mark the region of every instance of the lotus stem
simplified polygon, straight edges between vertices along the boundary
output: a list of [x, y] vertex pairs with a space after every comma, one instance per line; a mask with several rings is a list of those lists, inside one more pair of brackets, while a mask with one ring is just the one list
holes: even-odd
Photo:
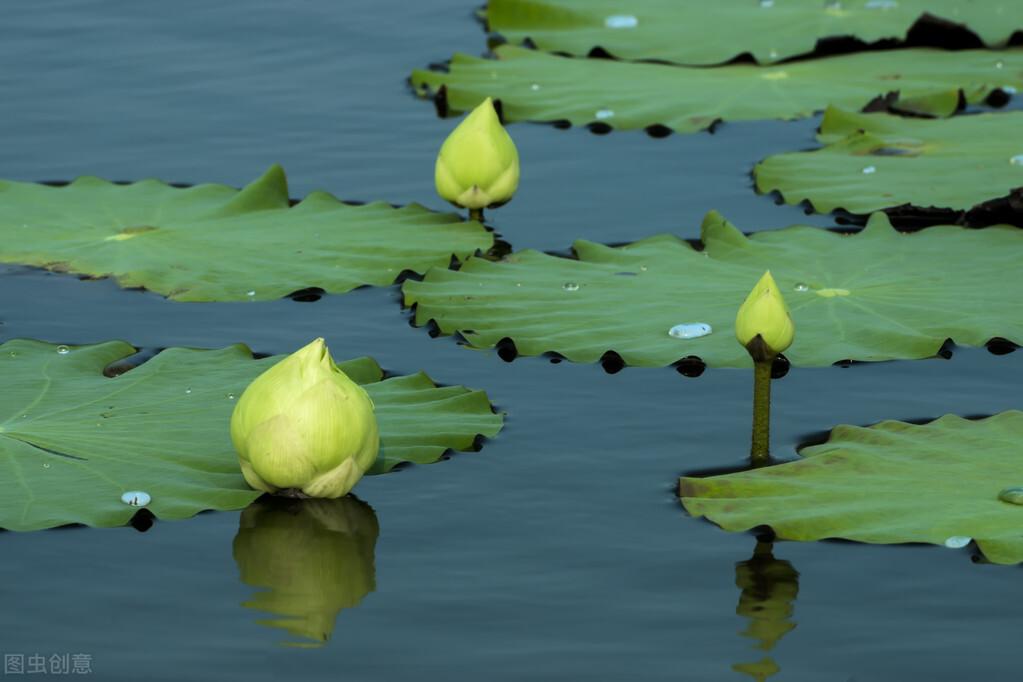
[[755, 360], [754, 375], [754, 393], [752, 435], [751, 456], [751, 464], [755, 467], [764, 466], [770, 462], [770, 388], [772, 364], [772, 359]]
[[482, 224], [484, 223], [484, 214], [482, 208], [469, 208], [469, 219], [476, 221]]

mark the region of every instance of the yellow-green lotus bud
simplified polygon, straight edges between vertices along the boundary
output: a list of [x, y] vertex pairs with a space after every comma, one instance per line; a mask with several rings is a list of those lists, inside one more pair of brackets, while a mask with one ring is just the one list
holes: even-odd
[[771, 358], [787, 349], [792, 343], [794, 336], [794, 325], [782, 295], [769, 271], [767, 271], [758, 282], [739, 309], [736, 319], [736, 338], [751, 354], [757, 361]]
[[489, 97], [469, 113], [445, 140], [438, 155], [435, 168], [435, 181], [438, 194], [446, 200], [459, 207], [474, 209], [499, 206], [509, 201], [517, 188], [519, 177], [519, 162], [517, 150], [510, 136], [501, 124], [493, 105]]
[[379, 448], [379, 438], [373, 403], [364, 390], [345, 375], [334, 362], [323, 340], [319, 338], [276, 364], [258, 377], [246, 388], [234, 410], [231, 421], [231, 436], [246, 481], [254, 488], [268, 492], [299, 491], [309, 497], [335, 498], [346, 495], [375, 461]]
[[379, 530], [377, 519], [371, 507], [353, 497], [302, 500], [276, 497], [259, 499], [242, 512], [233, 545], [233, 555], [243, 583], [260, 589], [243, 606], [274, 614], [280, 618], [259, 621], [266, 626], [282, 628], [294, 635], [308, 639], [311, 643], [288, 643], [294, 646], [318, 646], [329, 639], [340, 611], [355, 606], [375, 588], [374, 552]]

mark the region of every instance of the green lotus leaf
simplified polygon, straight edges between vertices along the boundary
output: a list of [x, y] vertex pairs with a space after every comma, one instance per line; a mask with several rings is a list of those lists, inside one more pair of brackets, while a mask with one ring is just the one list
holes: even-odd
[[720, 120], [794, 119], [809, 116], [831, 104], [848, 108], [860, 108], [879, 95], [898, 90], [904, 98], [914, 98], [962, 89], [968, 102], [978, 102], [999, 86], [1023, 87], [1023, 50], [1017, 49], [996, 53], [979, 50], [950, 52], [922, 49], [865, 52], [770, 66], [739, 64], [708, 68], [563, 57], [507, 45], [495, 49], [496, 59], [483, 59], [456, 53], [447, 72], [415, 70], [410, 80], [421, 96], [437, 92], [443, 86], [448, 109], [468, 111], [488, 96], [501, 100], [505, 121], [567, 121], [575, 125], [598, 123], [618, 129], [637, 129], [661, 124], [681, 133], [704, 130]]
[[830, 108], [825, 113], [818, 139], [825, 146], [813, 151], [785, 153], [769, 157], [755, 167], [756, 188], [762, 192], [779, 191], [790, 205], [807, 200], [821, 213], [841, 208], [860, 214], [906, 204], [916, 207], [969, 211], [980, 204], [1005, 197], [1023, 185], [1023, 143], [1016, 148], [1009, 143], [1023, 128], [1023, 112], [968, 115], [939, 120], [900, 117], [886, 114], [862, 114]]
[[[137, 352], [131, 345], [117, 341], [71, 348], [27, 340], [11, 340], [0, 346], [0, 374], [5, 380], [0, 403], [0, 478], [6, 490], [0, 500], [0, 528], [31, 530], [76, 523], [97, 526], [124, 525], [138, 509], [120, 501], [124, 492], [141, 491], [152, 497], [148, 509], [161, 519], [182, 519], [206, 509], [225, 510], [243, 508], [259, 495], [244, 483], [227, 429], [235, 397], [257, 376], [281, 357], [254, 360], [246, 347], [238, 345], [219, 350], [167, 349], [139, 366], [115, 377], [104, 376], [104, 368]], [[493, 436], [501, 429], [502, 417], [494, 413], [484, 393], [457, 386], [437, 387], [424, 373], [385, 379], [375, 360], [364, 358], [339, 364], [354, 380], [364, 385], [375, 403], [381, 434], [381, 454], [370, 473], [381, 473], [404, 461], [423, 463], [436, 461], [448, 448], [468, 449], [477, 434]]]
[[732, 474], [703, 478], [682, 477], [680, 492], [683, 505], [693, 516], [704, 516], [728, 531], [741, 531], [768, 524], [781, 539], [805, 541], [834, 538], [881, 544], [916, 542], [958, 547], [972, 539], [991, 562], [1002, 564], [1023, 563], [1023, 505], [1000, 500], [1004, 489], [1023, 486], [1023, 412], [1011, 411], [973, 422], [950, 414], [923, 426], [890, 420], [870, 427], [836, 426], [827, 442], [803, 449], [801, 460]]
[[819, 366], [846, 359], [869, 361], [933, 357], [948, 337], [962, 345], [979, 346], [996, 336], [1023, 343], [1023, 321], [1018, 304], [1023, 294], [1023, 271], [1019, 266], [1023, 231], [1003, 225], [974, 231], [954, 226], [939, 226], [908, 234], [895, 231], [883, 213], [874, 214], [864, 231], [850, 235], [800, 225], [746, 236], [714, 211], [704, 219], [701, 251], [673, 235], [660, 235], [617, 248], [579, 240], [575, 242], [576, 260], [529, 250], [512, 254], [498, 263], [471, 257], [460, 270], [434, 269], [421, 281], [404, 282], [405, 305], [414, 305], [417, 325], [433, 319], [443, 333], [460, 333], [472, 347], [489, 348], [509, 337], [524, 356], [556, 352], [575, 362], [593, 362], [612, 349], [629, 365], [664, 366], [688, 356], [697, 356], [710, 366], [734, 367], [751, 365], [751, 359], [734, 337], [735, 312], [765, 270], [771, 270], [788, 303], [796, 328], [795, 341], [785, 354], [794, 365]]
[[0, 180], [0, 262], [25, 264], [97, 277], [113, 277], [123, 287], [143, 287], [180, 301], [274, 300], [300, 289], [316, 287], [340, 294], [363, 285], [390, 286], [403, 270], [422, 271], [491, 247], [493, 236], [476, 222], [464, 222], [454, 214], [436, 214], [416, 204], [398, 208], [379, 202], [360, 206], [345, 204], [323, 192], [312, 193], [300, 203], [290, 207], [285, 172], [277, 165], [242, 190], [210, 184], [180, 189], [152, 179], [125, 185], [85, 176], [63, 187]]
[[542, 50], [584, 56], [597, 47], [616, 57], [630, 60], [649, 59], [685, 64], [704, 65], [722, 63], [748, 52], [760, 63], [769, 63], [812, 52], [818, 41], [830, 38], [856, 38], [868, 44], [883, 40], [905, 40], [911, 27], [925, 15], [934, 23], [965, 25], [988, 47], [1004, 47], [1015, 31], [1023, 30], [1023, 4], [1008, 2], [967, 2], [952, 0], [719, 0], [712, 5], [661, 0], [633, 0], [627, 3], [614, 0], [489, 0], [486, 16], [489, 28], [515, 44], [528, 40]]

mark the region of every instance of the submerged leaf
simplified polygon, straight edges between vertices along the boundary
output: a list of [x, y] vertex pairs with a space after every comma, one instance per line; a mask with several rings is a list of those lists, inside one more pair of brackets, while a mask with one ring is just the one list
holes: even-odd
[[998, 495], [1006, 486], [1023, 483], [1023, 412], [1009, 411], [977, 422], [949, 415], [923, 426], [890, 420], [870, 427], [836, 426], [827, 442], [804, 449], [798, 461], [710, 478], [681, 478], [682, 505], [694, 516], [704, 516], [728, 531], [741, 531], [768, 524], [781, 539], [805, 541], [834, 538], [881, 544], [919, 542], [959, 548], [973, 539], [991, 562], [1006, 564], [1023, 563], [1023, 506], [1006, 503]]
[[[683, 134], [708, 128], [720, 120], [794, 119], [809, 116], [830, 104], [859, 108], [878, 96], [897, 90], [907, 99], [962, 89], [968, 102], [978, 102], [999, 86], [1023, 87], [1023, 50], [1015, 49], [996, 54], [979, 50], [948, 52], [926, 49], [865, 52], [770, 66], [738, 64], [706, 68], [561, 57], [507, 45], [495, 49], [496, 59], [483, 59], [460, 54], [454, 55], [448, 72], [417, 70], [411, 75], [412, 84], [421, 93], [437, 92], [443, 85], [447, 106], [454, 111], [471, 110], [488, 96], [501, 100], [504, 118], [509, 121], [567, 121], [575, 125], [597, 123], [617, 129], [638, 129], [660, 124]], [[996, 58], [1005, 68], [994, 69]]]
[[489, 28], [515, 44], [528, 40], [542, 50], [584, 56], [596, 47], [621, 59], [650, 59], [704, 65], [725, 62], [748, 52], [760, 63], [769, 63], [812, 52], [819, 41], [831, 38], [854, 38], [870, 44], [882, 40], [905, 40], [914, 24], [924, 16], [932, 23], [954, 28], [964, 25], [988, 47], [1003, 47], [1015, 32], [1023, 29], [1023, 5], [1013, 2], [963, 2], [959, 0], [786, 0], [717, 0], [712, 4], [658, 0], [632, 0], [626, 4], [618, 0], [489, 0], [486, 16]]
[[830, 108], [825, 112], [818, 139], [825, 147], [812, 151], [787, 153], [770, 156], [755, 167], [756, 188], [762, 192], [779, 191], [789, 205], [807, 200], [821, 213], [841, 208], [860, 214], [906, 204], [921, 208], [939, 208], [967, 211], [981, 203], [1006, 196], [1023, 185], [1023, 142], [1014, 143], [1023, 127], [1023, 112], [966, 115], [943, 120], [907, 118], [885, 114], [862, 114]]
[[[217, 350], [167, 349], [139, 366], [111, 379], [103, 374], [104, 368], [135, 353], [132, 346], [119, 341], [71, 348], [26, 340], [12, 340], [0, 346], [0, 372], [5, 382], [0, 404], [0, 477], [6, 490], [0, 501], [0, 528], [30, 530], [75, 523], [97, 526], [124, 525], [139, 508], [121, 501], [124, 493], [138, 490], [150, 498], [146, 507], [160, 519], [181, 519], [207, 509], [240, 509], [261, 494], [245, 485], [227, 429], [236, 396], [256, 377], [281, 357], [254, 360], [249, 350], [240, 345]], [[382, 380], [382, 371], [373, 359], [363, 358], [338, 364], [351, 379], [364, 385], [376, 405], [381, 435], [381, 454], [370, 473], [381, 473], [404, 461], [423, 463], [437, 461], [447, 448], [468, 449], [477, 434], [493, 436], [501, 429], [502, 417], [494, 413], [484, 393], [457, 386], [437, 387], [424, 373]]]
[[714, 211], [703, 222], [701, 252], [675, 236], [660, 235], [617, 248], [580, 240], [573, 245], [578, 261], [526, 249], [497, 262], [472, 257], [458, 272], [435, 268], [422, 280], [403, 284], [406, 305], [414, 305], [417, 325], [433, 319], [444, 333], [461, 333], [472, 347], [489, 348], [510, 337], [521, 355], [538, 355], [552, 350], [575, 362], [594, 362], [611, 349], [629, 365], [664, 366], [693, 355], [712, 366], [749, 366], [751, 359], [732, 334], [737, 309], [765, 270], [770, 270], [784, 295], [798, 334], [785, 354], [794, 365], [819, 366], [847, 359], [872, 361], [932, 357], [949, 337], [960, 345], [979, 346], [996, 336], [1023, 343], [1023, 322], [1018, 301], [1023, 297], [1023, 270], [1019, 266], [1023, 231], [1006, 226], [974, 230], [942, 225], [906, 235], [895, 231], [880, 213], [859, 234], [845, 235], [819, 228], [798, 226], [746, 236]]
[[494, 237], [476, 222], [464, 222], [456, 215], [434, 213], [416, 204], [398, 208], [379, 202], [359, 206], [344, 204], [325, 192], [314, 192], [292, 208], [283, 169], [276, 165], [242, 190], [210, 184], [178, 189], [154, 179], [123, 185], [88, 176], [61, 187], [0, 180], [0, 262], [25, 264], [98, 277], [112, 276], [122, 287], [142, 287], [180, 301], [274, 300], [301, 289], [320, 288], [330, 293], [342, 293], [363, 285], [390, 286], [405, 269], [419, 272], [491, 247]]

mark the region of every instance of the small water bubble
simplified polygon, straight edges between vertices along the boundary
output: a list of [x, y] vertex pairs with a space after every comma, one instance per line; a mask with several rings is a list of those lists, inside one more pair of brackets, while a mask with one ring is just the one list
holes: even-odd
[[944, 541], [945, 547], [953, 549], [960, 549], [969, 545], [973, 538], [966, 536], [951, 536]]
[[1023, 505], [1023, 486], [1017, 486], [1004, 489], [999, 494], [999, 500], [1008, 503], [1018, 505]]
[[610, 109], [603, 108], [596, 111], [594, 116], [599, 120], [603, 120], [611, 118], [615, 115], [614, 111]]
[[995, 69], [1000, 69], [1004, 68], [1004, 62], [1001, 60], [997, 60], [994, 64]]
[[1010, 165], [1023, 166], [1023, 154], [1019, 154], [1010, 158]]
[[43, 463], [42, 467], [45, 468], [49, 469], [51, 465], [48, 463]]
[[129, 491], [122, 494], [121, 499], [122, 502], [128, 505], [142, 507], [148, 505], [151, 501], [151, 497], [148, 493], [141, 491]]
[[580, 287], [578, 283], [572, 282], [565, 282], [562, 287], [566, 291], [573, 292], [578, 291]]
[[896, 8], [898, 4], [896, 0], [869, 0], [865, 5], [865, 9], [878, 9], [887, 10]]
[[872, 166], [867, 166], [862, 169], [862, 173], [865, 174], [874, 174], [877, 170], [875, 166], [871, 165]]
[[17, 352], [13, 351], [10, 351], [9, 354], [10, 357], [17, 357]]
[[759, 6], [764, 9], [774, 7], [774, 0], [759, 0]]
[[706, 323], [686, 323], [676, 325], [670, 328], [668, 332], [669, 336], [680, 339], [688, 339], [697, 338], [708, 335], [712, 333], [712, 329], [710, 325]]
[[65, 345], [59, 345], [56, 349], [57, 354], [64, 355], [68, 354], [70, 352], [70, 348]]
[[797, 292], [805, 292], [809, 290], [809, 286], [806, 284], [801, 282], [794, 285], [793, 289]]
[[533, 91], [537, 91], [541, 89], [541, 87], [538, 83], [535, 83], [531, 84], [530, 89]]
[[233, 393], [228, 393], [226, 396], [228, 400], [234, 400], [235, 398], [235, 394]]
[[771, 49], [769, 52], [769, 58], [772, 59], [777, 59], [779, 56], [779, 52], [775, 49]]
[[246, 296], [250, 297], [251, 298], [255, 296], [256, 295], [256, 291], [254, 290], [250, 290], [246, 292]]
[[186, 388], [185, 391], [186, 394], [190, 394], [192, 393], [192, 389], [189, 387], [190, 388]]
[[1013, 95], [1017, 94], [1017, 88], [1013, 86], [1009, 85], [1005, 85], [1000, 88], [1005, 94]]
[[604, 23], [607, 28], [617, 29], [634, 28], [638, 25], [638, 18], [632, 15], [612, 15], [605, 18], [605, 22]]

